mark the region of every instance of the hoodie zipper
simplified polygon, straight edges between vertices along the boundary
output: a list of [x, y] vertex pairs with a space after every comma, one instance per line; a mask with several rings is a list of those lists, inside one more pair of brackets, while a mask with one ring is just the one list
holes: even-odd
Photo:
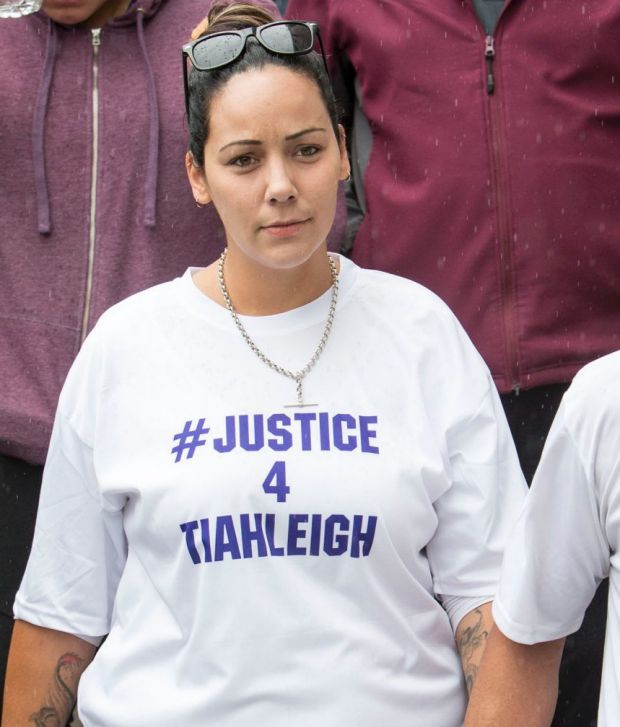
[[91, 181], [90, 213], [87, 270], [86, 286], [85, 290], [81, 332], [81, 344], [85, 340], [88, 330], [90, 315], [93, 281], [93, 274], [95, 254], [96, 226], [97, 195], [98, 159], [99, 137], [99, 88], [98, 84], [99, 72], [99, 49], [101, 41], [101, 29], [91, 29], [91, 40], [93, 51], [92, 82], [92, 120]]
[[499, 247], [500, 278], [503, 322], [505, 334], [505, 351], [508, 379], [514, 392], [518, 395], [520, 388], [520, 378], [518, 368], [515, 318], [516, 300], [511, 244], [512, 234], [509, 207], [509, 193], [507, 187], [507, 174], [505, 162], [506, 153], [503, 134], [503, 126], [501, 114], [501, 103], [496, 94], [496, 80], [494, 72], [494, 65], [496, 58], [495, 40], [493, 35], [486, 35], [484, 39], [484, 55], [486, 66], [486, 86], [490, 125], [491, 147], [491, 157], [493, 168], [494, 188], [497, 207], [497, 236]]

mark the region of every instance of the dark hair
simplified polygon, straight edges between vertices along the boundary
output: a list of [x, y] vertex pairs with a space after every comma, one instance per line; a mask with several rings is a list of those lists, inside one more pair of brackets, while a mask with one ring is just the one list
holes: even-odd
[[[233, 75], [253, 69], [261, 69], [269, 64], [286, 68], [305, 75], [316, 83], [328, 112], [332, 126], [337, 138], [339, 117], [333, 91], [322, 60], [316, 52], [301, 55], [287, 56], [270, 53], [258, 43], [250, 41], [246, 44], [244, 53], [235, 61], [223, 67], [209, 71], [199, 71], [191, 66], [189, 76], [189, 149], [196, 165], [204, 166], [204, 146], [208, 137], [211, 102], [214, 96], [229, 80]], [[276, 20], [266, 8], [246, 3], [234, 3], [228, 4], [216, 3], [211, 9], [207, 17], [194, 31], [192, 35], [194, 39], [218, 32], [260, 26]]]

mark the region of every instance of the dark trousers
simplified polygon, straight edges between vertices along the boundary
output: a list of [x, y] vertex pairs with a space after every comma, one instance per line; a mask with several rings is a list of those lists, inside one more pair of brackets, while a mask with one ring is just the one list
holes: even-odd
[[[599, 587], [586, 613], [581, 629], [567, 638], [560, 669], [559, 696], [552, 727], [596, 727], [602, 667], [602, 660], [607, 610], [608, 581], [606, 579]], [[521, 465], [529, 485], [538, 463], [547, 434], [567, 385], [557, 384], [500, 396], [516, 446]]]
[[0, 575], [0, 714], [2, 709], [6, 664], [13, 625], [13, 601], [24, 571], [30, 551], [36, 517], [43, 468], [0, 454], [0, 554], [1, 558]]

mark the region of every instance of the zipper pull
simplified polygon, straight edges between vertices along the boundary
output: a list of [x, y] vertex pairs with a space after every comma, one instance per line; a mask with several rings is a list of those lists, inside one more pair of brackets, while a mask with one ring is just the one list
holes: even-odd
[[493, 63], [495, 55], [494, 39], [492, 35], [487, 35], [485, 38], [485, 55], [487, 67], [487, 94], [492, 95], [495, 89], [495, 84], [493, 72]]
[[96, 28], [91, 30], [92, 38], [92, 47], [97, 48], [101, 43], [100, 37], [101, 33], [101, 29], [100, 28]]

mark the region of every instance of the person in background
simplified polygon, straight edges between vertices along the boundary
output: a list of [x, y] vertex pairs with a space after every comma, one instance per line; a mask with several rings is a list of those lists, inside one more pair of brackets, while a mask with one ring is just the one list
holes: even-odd
[[362, 268], [326, 249], [341, 181], [350, 173], [343, 132], [313, 24], [277, 22], [262, 8], [241, 3], [214, 7], [182, 52], [190, 139], [186, 167], [195, 200], [215, 206], [225, 227], [226, 246], [213, 263], [124, 300], [103, 314], [78, 355], [61, 394], [45, 473], [32, 553], [15, 604], [16, 623], [8, 668], [4, 727], [11, 727], [51, 705], [62, 719], [77, 689], [79, 714], [86, 727], [205, 725], [224, 727], [354, 724], [358, 727], [429, 725], [459, 727], [491, 624], [488, 618], [505, 541], [521, 508], [526, 488], [491, 374], [452, 313], [432, 292], [409, 280]]
[[558, 668], [565, 637], [579, 628], [586, 608], [600, 582], [609, 575], [610, 591], [598, 727], [617, 726], [620, 713], [620, 591], [618, 559], [620, 546], [620, 352], [615, 352], [582, 368], [564, 396], [552, 426], [525, 507], [507, 547], [500, 585], [493, 607], [497, 627], [492, 631], [471, 702], [465, 727], [549, 727], [558, 692]]
[[184, 30], [204, 16], [206, 0], [44, 0], [42, 11], [26, 18], [0, 21], [0, 287], [0, 550], [3, 562], [0, 577], [0, 695], [13, 620], [13, 601], [26, 563], [32, 537], [42, 471], [59, 391], [70, 365], [86, 335], [104, 309], [132, 293], [176, 275], [193, 260], [216, 253], [223, 241], [221, 226], [212, 208], [199, 209], [185, 186], [182, 165], [185, 143], [179, 50]]
[[[574, 0], [529, 3], [522, 0], [435, 0], [431, 3], [330, 0], [289, 0], [286, 17], [312, 19], [319, 23], [340, 101], [347, 108], [352, 174], [348, 196], [349, 222], [346, 250], [357, 263], [412, 278], [438, 293], [457, 315], [490, 368], [499, 390], [526, 477], [530, 482], [555, 411], [571, 379], [583, 365], [620, 347], [620, 194], [620, 101], [617, 51], [620, 5], [612, 0], [590, 3]], [[603, 582], [587, 615], [581, 633], [568, 639], [564, 655], [555, 727], [589, 727], [595, 720], [603, 641], [607, 582]]]

